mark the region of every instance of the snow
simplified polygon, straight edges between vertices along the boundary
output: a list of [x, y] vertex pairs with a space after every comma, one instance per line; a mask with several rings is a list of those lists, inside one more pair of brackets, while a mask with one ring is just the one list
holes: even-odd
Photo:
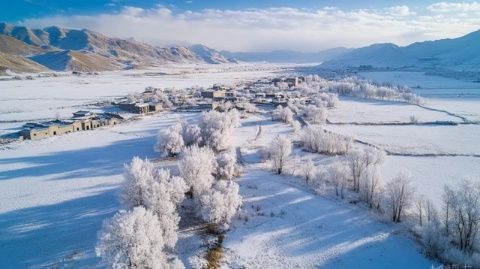
[[189, 119], [196, 114], [180, 114], [163, 113], [146, 117], [138, 121], [109, 128], [104, 128], [88, 132], [80, 132], [39, 141], [28, 141], [11, 145], [9, 149], [0, 150], [0, 263], [3, 268], [36, 268], [46, 265], [65, 264], [70, 267], [79, 268], [99, 263], [93, 252], [97, 234], [104, 219], [113, 215], [119, 208], [118, 188], [122, 180], [123, 164], [128, 162], [136, 155], [153, 159], [158, 156], [153, 147], [159, 130], [171, 125], [180, 118]]
[[[123, 163], [129, 163], [134, 155], [155, 160], [160, 155], [153, 150], [159, 130], [164, 130], [180, 119], [191, 120], [198, 119], [198, 114], [180, 113], [160, 113], [113, 127], [107, 127], [87, 132], [81, 132], [40, 140], [15, 143], [0, 148], [0, 263], [3, 268], [97, 268], [99, 260], [94, 254], [94, 247], [103, 221], [119, 210], [118, 188], [122, 182]], [[293, 129], [290, 125], [272, 121], [268, 115], [249, 115], [233, 133], [232, 143], [246, 165], [239, 180], [240, 194], [244, 196], [242, 219], [235, 218], [224, 242], [226, 267], [273, 268], [429, 268], [432, 262], [420, 254], [419, 248], [401, 226], [384, 223], [366, 209], [315, 194], [291, 178], [274, 175], [261, 161], [260, 149], [278, 135], [292, 135]], [[155, 74], [151, 75], [138, 71], [105, 73], [98, 76], [80, 77], [73, 76], [19, 81], [0, 81], [0, 133], [15, 130], [23, 121], [54, 117], [58, 110], [62, 116], [83, 108], [98, 109], [87, 104], [143, 90], [145, 86], [166, 87], [208, 86], [217, 82], [222, 83], [268, 76], [274, 70], [232, 69], [218, 67], [155, 70], [175, 73], [166, 75]], [[401, 126], [327, 125], [326, 129], [378, 145], [399, 153], [480, 154], [480, 125], [432, 126], [411, 125]], [[418, 192], [427, 195], [438, 205], [444, 183], [455, 184], [465, 178], [472, 178], [480, 173], [480, 158], [470, 156], [440, 157], [388, 156], [382, 167], [385, 182], [405, 169], [411, 171], [412, 181]], [[352, 98], [342, 99], [338, 108], [328, 110], [328, 119], [334, 122], [408, 122], [410, 115], [414, 115], [421, 121], [460, 121], [446, 113], [424, 109], [417, 106], [383, 101], [368, 101]], [[198, 268], [204, 238], [192, 227], [180, 231], [177, 253], [188, 268]], [[427, 99], [427, 105], [454, 112], [471, 119], [480, 118], [477, 102], [472, 99], [444, 99]], [[294, 153], [313, 160], [317, 165], [328, 165], [342, 157], [330, 157], [304, 152], [297, 148]], [[172, 160], [157, 165], [176, 166]]]
[[328, 121], [335, 123], [346, 123], [350, 122], [361, 123], [410, 123], [410, 116], [414, 115], [418, 120], [418, 122], [451, 121], [456, 122], [462, 121], [457, 117], [452, 116], [442, 112], [428, 110], [415, 105], [405, 103], [373, 100], [368, 100], [356, 98], [350, 98], [346, 97], [341, 99], [336, 108], [328, 111]]
[[143, 91], [147, 86], [184, 88], [194, 86], [209, 87], [216, 83], [232, 83], [244, 80], [256, 79], [271, 75], [273, 71], [279, 71], [276, 66], [260, 66], [250, 65], [228, 66], [220, 65], [210, 66], [200, 65], [198, 66], [187, 66], [167, 67], [144, 71], [121, 71], [107, 72], [94, 76], [69, 76], [35, 78], [34, 80], [18, 80], [0, 81], [0, 136], [11, 131], [3, 127], [3, 122], [22, 121], [10, 124], [9, 128], [19, 128], [27, 121], [31, 121], [55, 118], [57, 114], [61, 117], [71, 117], [72, 112], [83, 109], [92, 110], [88, 105], [103, 100], [111, 100], [117, 97], [123, 97], [130, 93]]
[[238, 220], [234, 223], [234, 227], [226, 236], [224, 243], [229, 263], [225, 268], [237, 267], [256, 268], [419, 268], [429, 268], [433, 263], [422, 256], [415, 245], [402, 234], [398, 234], [394, 227], [382, 224], [365, 211], [325, 199], [298, 188], [281, 177], [255, 167], [249, 167], [240, 180], [241, 192], [244, 197], [244, 209], [251, 216], [248, 221]]
[[407, 171], [411, 174], [411, 180], [418, 193], [427, 196], [436, 206], [440, 206], [442, 203], [441, 197], [443, 193], [443, 188], [446, 183], [452, 186], [460, 184], [462, 180], [472, 180], [480, 183], [480, 158], [470, 157], [416, 157], [394, 156], [388, 156], [382, 166], [382, 174], [386, 180], [393, 178], [400, 172]]
[[413, 125], [405, 126], [368, 126], [346, 125], [328, 125], [324, 128], [333, 132], [350, 136], [362, 141], [370, 143], [395, 153], [406, 154], [455, 154], [480, 155], [480, 144], [477, 139], [480, 137], [480, 125], [434, 126], [417, 126]]

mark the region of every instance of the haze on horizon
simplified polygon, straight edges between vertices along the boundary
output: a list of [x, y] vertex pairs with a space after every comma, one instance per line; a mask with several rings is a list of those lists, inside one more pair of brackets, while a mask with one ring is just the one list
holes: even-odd
[[[414, 42], [458, 37], [480, 29], [480, 1], [447, 2], [425, 1], [421, 4], [414, 1], [404, 1], [390, 0], [373, 3], [360, 3], [356, 1], [327, 1], [295, 1], [291, 0], [254, 2], [246, 1], [241, 4], [230, 1], [165, 1], [93, 0], [79, 4], [80, 0], [70, 3], [64, 1], [26, 0], [21, 2], [27, 6], [7, 16], [8, 9], [0, 13], [9, 22], [36, 28], [40, 28], [54, 25], [62, 27], [79, 29], [84, 28], [99, 32], [109, 36], [134, 39], [161, 46], [176, 44], [183, 45], [202, 44], [219, 50], [246, 51], [296, 50], [306, 52], [313, 52], [336, 47], [359, 47], [377, 43], [394, 43], [400, 45], [407, 45]], [[41, 8], [45, 5], [50, 7], [46, 11]]]

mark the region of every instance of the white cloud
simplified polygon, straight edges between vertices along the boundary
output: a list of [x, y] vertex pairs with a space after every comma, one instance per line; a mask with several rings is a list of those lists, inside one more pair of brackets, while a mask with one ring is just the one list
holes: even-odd
[[387, 9], [387, 10], [391, 15], [398, 16], [404, 16], [415, 15], [415, 12], [412, 12], [408, 6], [402, 5], [400, 6], [394, 6]]
[[441, 13], [463, 12], [479, 12], [480, 10], [480, 3], [475, 1], [473, 2], [441, 2], [435, 3], [427, 7], [428, 10], [432, 12]]
[[212, 9], [197, 11], [174, 12], [166, 7], [158, 6], [151, 9], [145, 9], [134, 7], [126, 7], [118, 14], [102, 14], [94, 16], [60, 16], [32, 19], [24, 21], [27, 26], [38, 27], [56, 25], [72, 28], [88, 28], [105, 34], [124, 38], [133, 37], [138, 40], [160, 45], [201, 43], [219, 49], [238, 51], [262, 51], [278, 49], [288, 49], [308, 51], [315, 51], [338, 46], [357, 47], [379, 42], [392, 42], [402, 45], [417, 41], [459, 36], [478, 29], [480, 25], [480, 16], [462, 14], [445, 16], [441, 13], [427, 12], [421, 16], [406, 6], [398, 6], [380, 10], [370, 10], [360, 9], [348, 11], [333, 7], [317, 9], [279, 8], [232, 10], [222, 10]]

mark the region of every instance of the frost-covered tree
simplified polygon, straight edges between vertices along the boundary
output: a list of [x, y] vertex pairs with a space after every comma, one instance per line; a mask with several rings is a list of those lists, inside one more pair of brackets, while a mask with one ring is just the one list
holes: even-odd
[[96, 248], [96, 254], [101, 257], [103, 261], [109, 268], [120, 269], [171, 268], [184, 268], [179, 260], [169, 261], [165, 252], [165, 241], [159, 228], [160, 222], [157, 216], [142, 207], [136, 207], [131, 211], [118, 213], [111, 219], [104, 222], [102, 230], [99, 236], [99, 241]]
[[478, 250], [479, 244], [478, 235], [480, 231], [480, 184], [469, 181], [463, 181], [460, 185], [455, 188], [446, 187], [444, 198], [444, 203], [448, 205], [450, 211], [446, 220], [448, 224], [447, 228], [459, 250], [465, 253], [471, 253], [475, 250]]
[[380, 208], [380, 201], [382, 192], [381, 177], [378, 170], [375, 165], [370, 165], [366, 167], [364, 174], [362, 174], [360, 190], [361, 196], [364, 202], [368, 204], [370, 208]]
[[134, 157], [130, 165], [126, 165], [125, 173], [126, 181], [122, 189], [122, 201], [125, 208], [129, 209], [140, 206], [144, 207], [155, 214], [160, 220], [160, 229], [166, 245], [173, 248], [177, 240], [177, 231], [180, 218], [177, 212], [177, 208], [183, 199], [185, 193], [188, 189], [183, 179], [175, 176], [171, 176], [169, 170], [162, 169], [157, 171], [151, 162]]
[[308, 159], [302, 163], [301, 168], [301, 172], [306, 184], [308, 184], [310, 180], [314, 178], [317, 173], [317, 170], [315, 165], [311, 159]]
[[374, 169], [384, 161], [385, 157], [385, 152], [371, 147], [361, 150], [350, 150], [347, 155], [347, 162], [351, 175], [353, 186], [353, 191], [359, 192], [361, 185], [361, 181], [368, 169]]
[[188, 124], [184, 121], [182, 124], [182, 136], [184, 143], [185, 146], [197, 145], [201, 143], [202, 138], [201, 137], [201, 130], [199, 126], [195, 124]]
[[210, 223], [213, 223], [223, 230], [228, 228], [228, 226], [232, 218], [236, 213], [242, 204], [242, 198], [239, 194], [239, 188], [238, 184], [232, 181], [220, 180], [215, 182], [211, 188], [203, 192], [199, 198], [201, 208], [200, 212], [202, 219]]
[[284, 107], [279, 105], [273, 112], [272, 116], [273, 120], [277, 120], [281, 121], [285, 123], [291, 123], [294, 121], [293, 118], [293, 114], [292, 110], [288, 107]]
[[344, 163], [338, 162], [336, 162], [330, 166], [327, 173], [328, 179], [334, 187], [336, 196], [340, 196], [342, 200], [343, 199], [345, 198], [345, 189], [347, 188], [348, 182], [347, 167]]
[[179, 177], [170, 175], [170, 171], [162, 169], [157, 172], [155, 181], [151, 185], [147, 192], [145, 199], [145, 208], [153, 212], [160, 219], [160, 227], [166, 246], [173, 249], [177, 241], [177, 233], [180, 217], [177, 211], [177, 208], [184, 198], [184, 195], [188, 188], [183, 179]]
[[422, 226], [427, 225], [433, 222], [434, 221], [438, 221], [438, 216], [437, 211], [434, 205], [431, 201], [430, 199], [423, 195], [417, 195], [415, 198], [415, 202], [416, 214], [418, 221], [419, 226]]
[[277, 174], [281, 174], [285, 165], [290, 157], [292, 150], [292, 142], [288, 137], [284, 136], [276, 136], [269, 145], [266, 151], [268, 152], [268, 156], [272, 163], [273, 167], [277, 173]]
[[145, 206], [145, 198], [150, 187], [155, 181], [156, 172], [153, 164], [147, 159], [143, 160], [138, 157], [134, 157], [130, 164], [125, 164], [124, 172], [124, 176], [125, 180], [122, 187], [121, 192], [121, 196], [122, 204], [128, 209], [139, 206]]
[[229, 148], [231, 141], [232, 132], [235, 127], [239, 126], [239, 115], [237, 109], [233, 109], [229, 111], [224, 113], [215, 111], [203, 112], [199, 120], [199, 126], [201, 130], [202, 144], [210, 147], [214, 150], [219, 151]]
[[403, 216], [408, 209], [411, 205], [413, 201], [414, 188], [411, 185], [410, 180], [408, 175], [404, 173], [401, 173], [394, 178], [386, 185], [386, 194], [387, 204], [390, 208], [391, 216], [392, 221], [397, 223], [401, 221]]
[[325, 131], [321, 126], [317, 125], [310, 125], [303, 128], [300, 136], [300, 140], [303, 146], [307, 151], [324, 154], [331, 155], [340, 154], [344, 154], [350, 150], [351, 144], [351, 139], [343, 136]]
[[327, 110], [323, 107], [319, 107], [312, 105], [308, 105], [310, 106], [305, 107], [304, 112], [305, 117], [310, 123], [315, 124], [322, 124], [326, 122], [327, 116]]
[[239, 173], [239, 169], [237, 165], [237, 160], [236, 155], [234, 151], [230, 149], [230, 150], [227, 151], [221, 154], [217, 157], [217, 172], [216, 174], [218, 179], [224, 179], [231, 180], [235, 178]]
[[179, 121], [165, 130], [160, 132], [155, 149], [155, 150], [164, 154], [168, 156], [173, 157], [180, 153], [184, 146], [184, 140], [182, 136], [183, 130], [182, 125]]
[[185, 148], [181, 159], [178, 164], [181, 177], [183, 178], [190, 189], [192, 195], [197, 195], [210, 188], [214, 180], [214, 174], [215, 174], [217, 165], [214, 153], [209, 147], [199, 147], [194, 145], [189, 147]]

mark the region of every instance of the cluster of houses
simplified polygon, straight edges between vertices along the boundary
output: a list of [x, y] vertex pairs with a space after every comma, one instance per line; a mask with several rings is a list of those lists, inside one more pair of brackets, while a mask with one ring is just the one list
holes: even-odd
[[67, 120], [55, 120], [38, 123], [29, 123], [25, 124], [19, 134], [21, 138], [35, 140], [74, 132], [92, 130], [104, 126], [113, 126], [122, 122], [123, 118], [117, 114], [109, 113], [96, 114], [89, 111], [78, 111], [74, 113], [72, 118]]
[[[127, 97], [113, 104], [123, 111], [135, 114], [143, 114], [159, 112], [167, 108], [171, 109], [200, 111], [207, 110], [220, 110], [225, 109], [227, 103], [232, 107], [242, 110], [250, 103], [259, 106], [275, 107], [279, 105], [286, 106], [288, 102], [293, 100], [287, 91], [295, 89], [305, 82], [305, 77], [282, 77], [278, 78], [258, 80], [251, 82], [247, 82], [232, 86], [216, 85], [207, 90], [195, 88], [178, 90], [172, 89], [164, 89], [149, 87], [143, 92], [134, 96]], [[54, 120], [46, 122], [25, 124], [19, 134], [20, 138], [27, 139], [40, 139], [74, 132], [90, 130], [104, 126], [113, 126], [123, 121], [122, 117], [117, 114], [109, 113], [93, 113], [89, 111], [76, 111], [71, 119], [65, 120]]]

